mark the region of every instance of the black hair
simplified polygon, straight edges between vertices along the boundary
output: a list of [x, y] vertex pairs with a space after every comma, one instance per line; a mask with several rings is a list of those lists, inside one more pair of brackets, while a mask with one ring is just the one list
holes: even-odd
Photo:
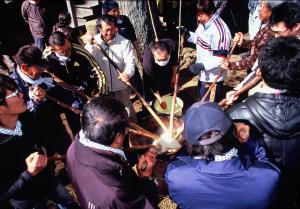
[[208, 14], [208, 15], [213, 14], [216, 10], [213, 0], [198, 0], [198, 1], [196, 5], [196, 13], [200, 13], [201, 11], [201, 13]]
[[6, 105], [6, 102], [5, 97], [7, 96], [6, 93], [7, 90], [14, 91], [17, 89], [17, 86], [13, 79], [5, 75], [0, 74], [0, 105]]
[[167, 51], [168, 54], [170, 54], [170, 49], [167, 43], [163, 41], [157, 41], [150, 45], [151, 51], [154, 50], [158, 50], [158, 49], [162, 51]]
[[[233, 124], [228, 130], [222, 137], [221, 139], [211, 144], [207, 145], [194, 145], [188, 144], [188, 148], [191, 155], [192, 156], [200, 156], [204, 158], [202, 159], [209, 160], [214, 160], [214, 156], [218, 155], [222, 155], [227, 152], [235, 146], [237, 142], [237, 139], [235, 133], [235, 128]], [[211, 132], [206, 133], [210, 135]]]
[[123, 105], [120, 101], [110, 98], [100, 97], [102, 98], [95, 98], [90, 101], [84, 106], [83, 111], [82, 118], [81, 116], [82, 129], [86, 137], [95, 142], [101, 144], [109, 146], [113, 143], [117, 134], [125, 134], [125, 129], [127, 122], [128, 115]]
[[58, 27], [65, 27], [69, 25], [71, 20], [71, 16], [69, 12], [68, 11], [64, 11], [60, 13], [59, 12], [58, 21]]
[[31, 45], [26, 45], [22, 47], [18, 50], [18, 51], [16, 55], [15, 60], [17, 64], [17, 65], [22, 66], [20, 65], [25, 64], [29, 66], [30, 66], [38, 64], [41, 64], [42, 57], [42, 53], [40, 49], [35, 46]]
[[270, 17], [270, 24], [272, 25], [276, 24], [280, 22], [284, 22], [286, 27], [289, 29], [291, 29], [298, 23], [300, 23], [300, 5], [296, 4], [298, 3], [289, 2], [285, 2], [281, 4], [274, 8], [273, 7], [272, 13]]
[[282, 37], [269, 40], [262, 49], [259, 55], [258, 64], [261, 70], [263, 80], [265, 81], [267, 85], [273, 88], [278, 89], [285, 89], [292, 93], [298, 94], [300, 89], [300, 40], [294, 37]]
[[97, 19], [96, 23], [99, 28], [103, 27], [102, 26], [102, 22], [104, 22], [108, 24], [114, 24], [114, 26], [117, 26], [117, 19], [113, 16], [106, 14], [104, 15], [103, 15]]
[[51, 46], [55, 46], [55, 45], [59, 46], [63, 46], [65, 43], [66, 35], [64, 33], [57, 31], [55, 32], [53, 32], [49, 38], [49, 42]]

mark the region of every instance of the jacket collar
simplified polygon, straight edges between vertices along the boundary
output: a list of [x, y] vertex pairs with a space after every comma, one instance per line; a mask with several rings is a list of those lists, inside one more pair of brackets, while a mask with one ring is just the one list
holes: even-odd
[[75, 137], [74, 141], [75, 155], [78, 161], [83, 164], [87, 166], [96, 168], [98, 170], [102, 170], [106, 171], [109, 170], [113, 172], [115, 171], [117, 172], [121, 171], [123, 166], [128, 165], [126, 161], [122, 160], [122, 158], [118, 155], [112, 152], [102, 150], [88, 147], [85, 146], [79, 142], [79, 138], [78, 133]]
[[103, 40], [102, 35], [100, 32], [98, 35], [97, 33], [94, 37], [94, 38], [96, 41], [97, 42], [102, 45], [107, 46], [109, 46], [116, 43], [117, 39], [119, 35], [120, 34], [116, 33], [114, 38], [113, 38], [109, 44], [108, 44]]
[[209, 28], [214, 21], [219, 17], [219, 14], [217, 13], [215, 13], [208, 22], [203, 25], [205, 30]]
[[111, 152], [118, 155], [124, 159], [127, 160], [125, 154], [123, 150], [119, 149], [118, 149], [111, 147], [96, 143], [87, 138], [83, 132], [83, 130], [80, 130], [79, 135], [79, 139], [80, 143], [87, 147], [92, 148], [97, 150], [108, 151], [106, 152]]
[[213, 174], [229, 174], [239, 172], [245, 169], [245, 167], [238, 157], [233, 158], [229, 160], [221, 161], [216, 161], [198, 160], [191, 158], [193, 157], [185, 156], [176, 157], [182, 161], [186, 164], [192, 167], [193, 167], [200, 172], [208, 173]]

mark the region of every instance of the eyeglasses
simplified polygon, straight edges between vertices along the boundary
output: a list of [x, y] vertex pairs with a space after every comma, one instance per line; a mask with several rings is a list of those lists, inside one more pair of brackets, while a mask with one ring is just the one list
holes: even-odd
[[19, 96], [19, 92], [20, 93], [18, 89], [16, 91], [6, 96], [4, 99], [13, 98], [11, 97]]
[[283, 31], [275, 31], [271, 29], [271, 30], [274, 34], [276, 36], [284, 36], [286, 33], [288, 29], [288, 28]]
[[18, 96], [19, 96], [20, 93], [18, 89], [16, 91], [6, 96], [5, 98], [1, 99], [0, 100], [1, 103], [3, 100]]

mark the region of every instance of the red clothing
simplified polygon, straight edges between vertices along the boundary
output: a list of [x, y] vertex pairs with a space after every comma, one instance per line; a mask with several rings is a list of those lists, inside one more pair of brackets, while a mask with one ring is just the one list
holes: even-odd
[[269, 24], [259, 31], [258, 32], [254, 39], [250, 41], [244, 41], [243, 45], [242, 46], [251, 48], [250, 49], [250, 55], [247, 57], [242, 59], [242, 60], [235, 62], [230, 62], [229, 65], [231, 70], [235, 70], [246, 69], [252, 68], [252, 67], [254, 63], [257, 59], [260, 51], [261, 49], [269, 39], [274, 37], [274, 33], [271, 31], [271, 27]]

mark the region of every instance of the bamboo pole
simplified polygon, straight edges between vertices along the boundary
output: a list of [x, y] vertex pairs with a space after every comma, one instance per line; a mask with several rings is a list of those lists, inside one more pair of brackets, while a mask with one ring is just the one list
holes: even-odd
[[[261, 77], [257, 76], [256, 77], [251, 80], [251, 81], [246, 84], [240, 89], [233, 94], [233, 96], [238, 96], [251, 88], [257, 84], [261, 79]], [[223, 107], [226, 104], [227, 100], [225, 97], [223, 100], [222, 99], [219, 103], [218, 102], [219, 106]]]
[[46, 98], [54, 102], [58, 105], [70, 110], [77, 114], [82, 114], [82, 110], [77, 109], [72, 107], [73, 106], [68, 105], [57, 99], [51, 96], [47, 95], [46, 94]]
[[178, 60], [177, 71], [175, 76], [175, 80], [174, 91], [171, 105], [170, 116], [170, 123], [169, 128], [172, 139], [173, 138], [174, 120], [174, 114], [176, 101], [178, 89], [179, 76], [180, 68], [181, 53], [183, 42], [182, 44], [181, 30], [181, 20], [182, 0], [180, 0], [179, 3], [179, 17], [178, 42]]
[[65, 88], [83, 97], [88, 100], [91, 100], [92, 98], [86, 94], [81, 91], [77, 89], [73, 86], [67, 83], [58, 77], [54, 74], [44, 69], [44, 72], [48, 73], [54, 80], [55, 81], [59, 84], [63, 86]]
[[143, 131], [130, 128], [126, 130], [128, 130], [128, 132], [138, 135], [147, 137], [154, 140], [158, 140], [158, 138], [157, 138], [151, 134], [146, 133], [148, 132], [143, 132]]
[[[129, 129], [129, 131], [137, 134], [145, 136], [151, 138], [155, 140], [158, 140], [160, 137], [157, 135], [143, 128], [137, 124], [132, 121], [129, 120], [128, 123], [130, 126], [136, 129], [136, 131]], [[76, 113], [77, 114], [82, 114], [82, 110], [77, 109], [72, 107], [73, 106], [68, 105], [57, 99], [51, 96], [47, 95], [46, 94], [46, 98], [54, 102], [58, 105], [65, 108], [70, 110]]]
[[155, 38], [155, 42], [159, 41], [159, 40], [156, 30], [153, 18], [152, 10], [151, 9], [150, 0], [148, 0], [147, 3], [148, 3], [148, 7], [150, 16], [151, 24], [152, 22], [152, 27], [154, 32]]

